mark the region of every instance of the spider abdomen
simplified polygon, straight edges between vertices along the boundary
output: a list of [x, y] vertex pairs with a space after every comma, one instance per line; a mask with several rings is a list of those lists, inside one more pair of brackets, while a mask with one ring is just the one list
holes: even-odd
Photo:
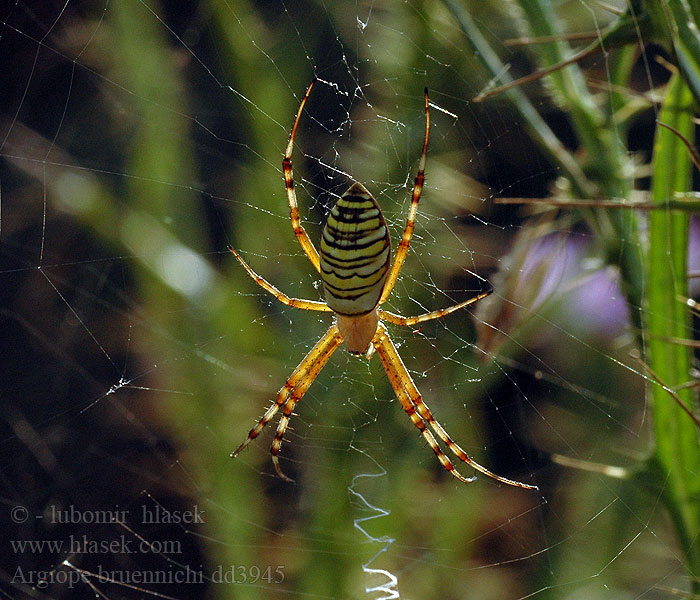
[[336, 313], [349, 316], [366, 314], [372, 311], [378, 304], [388, 272], [390, 261], [391, 245], [387, 226], [378, 203], [362, 184], [354, 183], [336, 203], [331, 210], [323, 230], [320, 247], [321, 276], [327, 305]]

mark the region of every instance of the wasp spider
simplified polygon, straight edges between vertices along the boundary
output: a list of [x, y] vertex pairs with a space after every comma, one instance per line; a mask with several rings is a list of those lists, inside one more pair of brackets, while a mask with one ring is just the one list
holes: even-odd
[[357, 355], [377, 353], [402, 407], [433, 450], [443, 467], [462, 482], [472, 482], [476, 477], [463, 477], [440, 447], [430, 429], [441, 439], [456, 457], [476, 470], [503, 483], [529, 489], [536, 487], [499, 476], [472, 460], [464, 450], [454, 442], [433, 416], [413, 381], [389, 336], [383, 321], [400, 326], [410, 326], [442, 317], [472, 304], [491, 293], [485, 292], [453, 306], [417, 316], [406, 317], [378, 308], [386, 301], [394, 286], [407, 254], [415, 224], [416, 213], [423, 186], [430, 122], [428, 91], [425, 90], [425, 134], [407, 222], [392, 265], [389, 231], [378, 203], [361, 183], [354, 183], [333, 206], [325, 224], [318, 252], [301, 224], [293, 180], [291, 156], [299, 120], [316, 80], [309, 85], [298, 109], [282, 164], [293, 230], [304, 252], [321, 277], [326, 302], [291, 298], [254, 272], [233, 248], [228, 247], [255, 282], [282, 303], [300, 309], [335, 313], [335, 321], [297, 367], [279, 392], [275, 401], [250, 431], [245, 441], [231, 454], [234, 458], [257, 436], [281, 408], [283, 412], [271, 447], [272, 461], [279, 476], [288, 481], [293, 481], [282, 472], [278, 458], [284, 434], [297, 403], [303, 396], [337, 348], [344, 342], [350, 353]]

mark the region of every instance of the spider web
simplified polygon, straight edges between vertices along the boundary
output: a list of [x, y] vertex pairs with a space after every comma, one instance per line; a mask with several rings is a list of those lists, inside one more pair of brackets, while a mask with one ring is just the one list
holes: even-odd
[[[618, 285], [617, 265], [604, 262], [596, 236], [581, 223], [493, 203], [497, 197], [546, 197], [561, 175], [543, 156], [507, 104], [497, 99], [477, 106], [471, 100], [489, 82], [448, 8], [441, 3], [173, 2], [127, 1], [34, 3], [17, 0], [0, 9], [0, 70], [4, 89], [0, 117], [0, 247], [3, 429], [0, 435], [3, 541], [0, 589], [2, 598], [495, 598], [667, 598], [689, 587], [684, 560], [658, 494], [645, 494], [624, 480], [651, 444], [642, 369], [628, 357], [634, 342], [630, 310]], [[297, 407], [282, 453], [282, 467], [298, 481], [294, 486], [275, 478], [268, 452], [271, 436], [267, 430], [235, 462], [229, 456], [330, 322], [328, 315], [288, 309], [256, 287], [225, 248], [231, 242], [255, 270], [290, 296], [321, 300], [320, 282], [292, 235], [280, 166], [294, 112], [312, 76], [319, 79], [299, 128], [293, 159], [302, 223], [317, 241], [326, 211], [355, 179], [367, 185], [382, 207], [396, 245], [404, 225], [423, 134], [423, 86], [430, 87], [432, 127], [424, 190], [410, 252], [387, 308], [410, 316], [465, 300], [491, 283], [496, 291], [477, 307], [416, 328], [391, 328], [391, 336], [426, 401], [453, 438], [481, 463], [500, 475], [541, 486], [537, 493], [503, 486], [482, 477], [467, 487], [447, 475], [401, 409], [379, 364], [337, 352]], [[498, 3], [472, 2], [472, 15], [492, 43], [518, 35], [518, 25]], [[612, 17], [584, 1], [557, 5], [571, 30], [600, 30]], [[574, 143], [564, 116], [539, 90], [542, 113], [564, 141]], [[642, 51], [639, 79], [647, 84], [657, 68]], [[510, 50], [513, 68], [530, 72], [526, 51]], [[637, 151], [649, 152], [650, 134], [640, 128]], [[593, 68], [604, 83], [608, 76], [605, 57]]]

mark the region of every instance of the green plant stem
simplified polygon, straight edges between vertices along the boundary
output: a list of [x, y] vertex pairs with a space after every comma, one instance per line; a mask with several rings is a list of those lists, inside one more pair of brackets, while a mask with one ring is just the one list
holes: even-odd
[[[665, 385], [677, 389], [680, 400], [691, 410], [695, 410], [692, 390], [677, 388], [688, 380], [691, 365], [689, 348], [668, 342], [668, 338], [689, 338], [689, 315], [685, 305], [677, 299], [687, 296], [687, 259], [689, 216], [687, 212], [668, 209], [649, 211], [649, 234], [646, 360], [652, 370]], [[650, 384], [649, 401], [653, 410], [656, 444], [650, 468], [661, 479], [656, 482], [676, 528], [690, 574], [694, 579], [693, 590], [700, 591], [700, 549], [697, 538], [700, 527], [700, 449], [697, 429], [693, 422], [659, 384]], [[652, 203], [663, 206], [677, 193], [690, 190], [692, 166], [688, 151], [677, 135], [665, 128], [659, 127], [656, 133], [653, 163]], [[681, 76], [676, 73], [669, 84], [667, 96], [658, 120], [675, 128], [692, 142], [694, 127], [692, 120], [693, 95]]]

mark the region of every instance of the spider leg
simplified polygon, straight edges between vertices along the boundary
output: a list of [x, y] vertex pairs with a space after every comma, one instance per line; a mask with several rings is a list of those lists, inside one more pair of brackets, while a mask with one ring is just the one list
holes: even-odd
[[[253, 440], [258, 436], [267, 424], [290, 398], [299, 389], [298, 399], [309, 387], [331, 355], [342, 341], [337, 325], [333, 324], [324, 335], [308, 353], [294, 371], [285, 384], [279, 391], [276, 401], [270, 406], [254, 427], [250, 431], [246, 439], [230, 456], [235, 457]], [[320, 367], [316, 369], [317, 362], [321, 363]]]
[[324, 302], [293, 298], [289, 297], [256, 273], [243, 259], [230, 244], [228, 248], [243, 266], [248, 274], [258, 285], [271, 294], [282, 303], [292, 307], [308, 310], [327, 312], [333, 312]]
[[420, 199], [424, 183], [424, 174], [429, 137], [430, 121], [430, 116], [428, 92], [426, 87], [424, 91], [425, 105], [425, 133], [423, 147], [418, 172], [415, 178], [412, 196], [412, 200], [405, 228], [400, 242], [390, 271], [387, 277], [379, 303], [384, 303], [389, 296], [395, 284], [407, 254], [414, 229], [418, 204]]
[[377, 310], [380, 318], [395, 325], [404, 326], [410, 326], [427, 321], [441, 318], [451, 313], [473, 304], [491, 294], [492, 290], [481, 293], [465, 301], [452, 306], [416, 316], [407, 317], [380, 309]]
[[293, 126], [288, 145], [283, 160], [282, 165], [285, 184], [287, 194], [290, 208], [290, 218], [294, 232], [302, 248], [315, 269], [320, 273], [320, 261], [318, 252], [300, 222], [299, 212], [294, 185], [291, 155], [292, 157], [293, 146], [299, 121], [304, 107], [315, 83], [315, 78], [310, 84], [300, 104]]
[[[436, 421], [410, 376], [384, 326], [380, 324], [373, 342], [391, 382], [400, 400], [402, 395], [406, 395], [410, 404], [410, 412], [403, 400], [402, 404], [416, 426], [423, 432], [425, 427], [424, 423], [420, 426], [417, 422], [418, 416], [428, 422], [437, 435], [460, 460], [485, 475], [508, 485], [537, 490], [537, 486], [526, 484], [505, 478], [495, 474], [471, 459], [461, 447], [453, 441], [441, 425]], [[441, 458], [442, 451], [424, 434], [443, 466], [460, 480], [466, 480], [456, 470], [447, 457]]]
[[293, 482], [294, 480], [285, 475], [281, 469], [278, 456], [281, 449], [284, 434], [288, 426], [289, 421], [297, 403], [304, 395], [310, 386], [317, 377], [334, 352], [343, 341], [339, 333], [335, 337], [330, 340], [323, 354], [316, 357], [314, 362], [298, 384], [285, 403], [282, 416], [278, 425], [275, 436], [270, 450], [275, 469], [279, 476], [286, 481]]
[[[442, 466], [455, 477], [465, 483], [473, 482], [477, 477], [466, 478], [458, 472], [452, 462], [441, 449], [436, 440], [417, 411], [416, 406], [405, 389], [404, 377], [411, 379], [384, 328], [380, 323], [376, 336], [372, 342], [380, 359], [395, 392], [405, 411], [433, 450]], [[399, 364], [395, 364], [397, 359]]]

